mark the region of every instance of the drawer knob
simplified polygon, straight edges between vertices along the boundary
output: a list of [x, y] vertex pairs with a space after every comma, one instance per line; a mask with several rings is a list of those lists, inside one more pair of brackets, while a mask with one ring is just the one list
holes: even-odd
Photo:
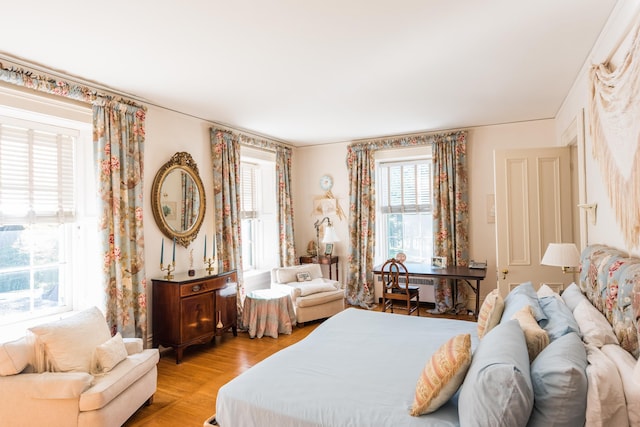
[[194, 285], [192, 288], [192, 292], [197, 292], [201, 290], [201, 286], [199, 285]]

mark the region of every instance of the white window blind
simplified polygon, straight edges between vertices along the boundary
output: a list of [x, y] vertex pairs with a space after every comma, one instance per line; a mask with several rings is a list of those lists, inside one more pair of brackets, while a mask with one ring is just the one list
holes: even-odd
[[406, 213], [431, 212], [432, 208], [431, 195], [432, 191], [431, 160], [419, 160], [415, 161], [392, 162], [379, 164], [379, 189], [380, 193], [378, 199], [379, 206], [382, 213]]
[[64, 128], [0, 116], [0, 223], [25, 224], [56, 221], [61, 223], [73, 221], [76, 215], [75, 178], [75, 142], [78, 135], [77, 131]]
[[240, 169], [241, 177], [241, 218], [243, 219], [258, 218], [258, 210], [256, 200], [257, 200], [256, 177], [258, 169], [258, 165], [241, 161]]

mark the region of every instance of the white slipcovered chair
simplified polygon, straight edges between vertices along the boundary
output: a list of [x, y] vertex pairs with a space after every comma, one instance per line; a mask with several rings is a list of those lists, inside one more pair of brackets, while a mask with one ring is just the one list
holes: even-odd
[[323, 278], [320, 264], [305, 264], [296, 266], [275, 268], [271, 270], [271, 289], [285, 290], [290, 293], [296, 314], [296, 320], [299, 325], [309, 321], [330, 317], [345, 309], [345, 293], [339, 281]]

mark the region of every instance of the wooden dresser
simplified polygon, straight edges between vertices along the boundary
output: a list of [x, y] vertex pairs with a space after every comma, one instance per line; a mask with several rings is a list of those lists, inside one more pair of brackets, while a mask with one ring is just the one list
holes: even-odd
[[216, 336], [230, 330], [237, 336], [237, 276], [235, 271], [227, 272], [209, 276], [205, 269], [196, 271], [195, 276], [189, 276], [185, 273], [176, 274], [171, 280], [164, 279], [152, 279], [153, 289], [153, 347], [161, 345], [174, 348], [176, 352], [176, 364], [181, 362], [184, 348], [196, 344], [201, 344], [209, 342]]

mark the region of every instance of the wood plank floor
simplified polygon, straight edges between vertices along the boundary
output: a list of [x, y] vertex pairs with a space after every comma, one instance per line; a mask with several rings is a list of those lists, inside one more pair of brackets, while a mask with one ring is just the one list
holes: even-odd
[[[205, 420], [214, 414], [218, 388], [265, 358], [284, 348], [301, 340], [314, 330], [322, 321], [307, 322], [303, 327], [295, 327], [291, 335], [281, 335], [276, 339], [269, 337], [251, 339], [246, 332], [239, 331], [237, 338], [229, 333], [222, 337], [217, 337], [211, 344], [191, 346], [185, 349], [182, 364], [175, 364], [175, 352], [170, 349], [162, 352], [158, 368], [158, 385], [153, 404], [139, 409], [124, 425], [129, 427], [140, 426], [168, 427], [181, 426], [202, 426]], [[420, 316], [429, 316], [425, 308], [421, 307]], [[466, 320], [474, 320], [468, 316], [460, 316]]]

